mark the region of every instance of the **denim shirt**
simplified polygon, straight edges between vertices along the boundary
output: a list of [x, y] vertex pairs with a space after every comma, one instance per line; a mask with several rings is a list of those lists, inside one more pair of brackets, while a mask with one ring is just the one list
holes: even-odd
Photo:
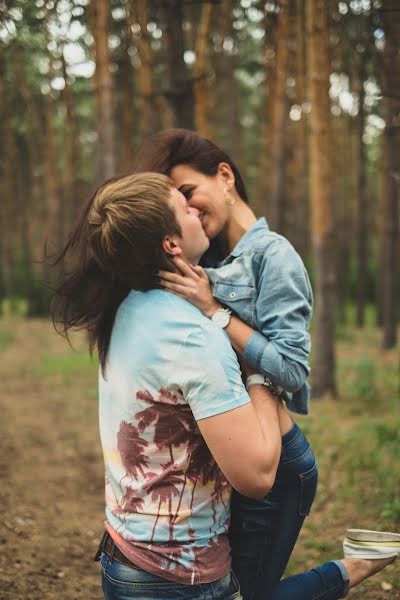
[[256, 330], [250, 337], [244, 349], [244, 358], [254, 368], [271, 379], [273, 383], [285, 389], [283, 396], [289, 409], [300, 414], [307, 414], [310, 394], [310, 387], [306, 381], [310, 371], [308, 360], [311, 347], [310, 336], [308, 332], [312, 309], [313, 296], [308, 275], [302, 260], [289, 241], [282, 236], [270, 230], [265, 219], [261, 218], [244, 235], [227, 258], [221, 262], [217, 268], [206, 268], [210, 280], [214, 297], [234, 311], [240, 318]]

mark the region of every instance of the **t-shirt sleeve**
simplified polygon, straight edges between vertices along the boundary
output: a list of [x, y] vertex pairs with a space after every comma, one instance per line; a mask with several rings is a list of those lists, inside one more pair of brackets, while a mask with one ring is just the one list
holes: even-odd
[[182, 353], [178, 360], [183, 373], [181, 387], [184, 398], [188, 403], [196, 420], [220, 414], [247, 404], [250, 400], [242, 381], [239, 363], [225, 332], [210, 322], [209, 326], [199, 326], [188, 336], [182, 348]]

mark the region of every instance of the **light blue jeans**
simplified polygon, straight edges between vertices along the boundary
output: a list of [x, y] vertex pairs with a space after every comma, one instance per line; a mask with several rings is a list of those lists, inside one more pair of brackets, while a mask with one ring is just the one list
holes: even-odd
[[100, 561], [102, 576], [102, 589], [106, 600], [165, 600], [240, 600], [239, 584], [233, 572], [214, 582], [190, 586], [167, 580], [142, 570], [132, 568], [113, 559], [106, 554], [102, 554]]

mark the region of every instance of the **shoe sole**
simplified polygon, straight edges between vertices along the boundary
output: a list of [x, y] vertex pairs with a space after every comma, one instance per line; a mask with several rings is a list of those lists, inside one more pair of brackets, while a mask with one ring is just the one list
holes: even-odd
[[395, 557], [400, 554], [400, 534], [389, 532], [382, 532], [370, 530], [350, 529], [346, 531], [346, 536], [343, 543], [344, 554], [346, 558], [373, 559], [379, 559]]

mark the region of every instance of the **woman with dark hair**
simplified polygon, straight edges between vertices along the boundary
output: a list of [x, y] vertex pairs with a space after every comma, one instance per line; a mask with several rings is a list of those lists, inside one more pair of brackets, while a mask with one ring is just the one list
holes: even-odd
[[[247, 380], [247, 385], [262, 383], [283, 399], [290, 411], [307, 415], [310, 389], [308, 385], [310, 341], [308, 330], [312, 305], [312, 290], [303, 262], [288, 240], [270, 230], [265, 219], [257, 220], [248, 203], [248, 197], [242, 177], [231, 158], [213, 143], [194, 132], [182, 129], [171, 129], [157, 133], [146, 140], [138, 154], [137, 168], [168, 174], [187, 199], [188, 205], [198, 209], [205, 233], [212, 244], [202, 260], [205, 270], [197, 266], [191, 267], [176, 259], [176, 272], [160, 271], [160, 284], [166, 289], [193, 303], [208, 317], [220, 321], [239, 357], [255, 370]], [[231, 500], [232, 518], [230, 533], [233, 569], [239, 580], [245, 600], [261, 600], [276, 587], [283, 574], [305, 518], [309, 513], [316, 493], [318, 473], [315, 457], [305, 436], [286, 411], [281, 415], [282, 453], [274, 486], [264, 499], [254, 500], [234, 492]]]

